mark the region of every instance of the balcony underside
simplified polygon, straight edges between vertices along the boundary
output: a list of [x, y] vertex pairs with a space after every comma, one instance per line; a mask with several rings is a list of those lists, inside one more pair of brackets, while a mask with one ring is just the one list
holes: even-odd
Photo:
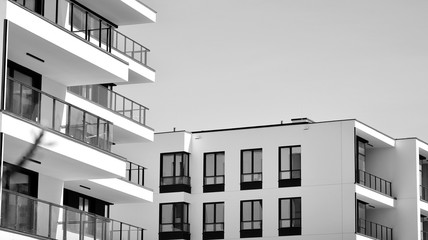
[[126, 25], [146, 23], [152, 23], [156, 21], [156, 12], [154, 11], [137, 0], [80, 0], [78, 2], [95, 11], [117, 25]]
[[[137, 185], [122, 179], [116, 179], [112, 178], [110, 179], [95, 179], [89, 180], [69, 181], [65, 182], [65, 188], [87, 195], [109, 202], [117, 204], [122, 203], [132, 203], [153, 202], [153, 191], [142, 186]], [[86, 189], [79, 186], [82, 185], [91, 189]]]
[[[62, 135], [46, 130], [41, 144], [32, 159], [41, 163], [29, 162], [25, 167], [29, 169], [64, 181], [97, 178], [125, 177], [126, 163], [119, 158], [81, 143]], [[30, 147], [41, 130], [37, 125], [29, 123], [21, 119], [5, 113], [0, 113], [1, 132], [5, 133], [4, 152], [5, 161], [16, 164], [20, 158]]]
[[394, 199], [391, 197], [380, 193], [374, 190], [358, 184], [355, 184], [355, 191], [358, 199], [363, 201], [366, 202], [372, 206], [376, 208], [385, 208], [394, 207]]
[[[64, 85], [68, 86], [94, 84], [127, 82], [129, 75], [129, 67], [128, 62], [112, 55], [61, 28], [37, 15], [30, 12], [15, 4], [8, 2], [7, 7], [7, 17], [10, 21], [9, 28], [9, 35], [8, 58], [47, 77], [59, 82]], [[27, 54], [28, 53], [36, 57], [32, 57]]]

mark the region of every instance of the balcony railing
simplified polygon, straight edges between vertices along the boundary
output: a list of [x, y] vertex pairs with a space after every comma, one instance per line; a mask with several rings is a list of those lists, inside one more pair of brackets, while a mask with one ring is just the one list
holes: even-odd
[[211, 185], [220, 184], [224, 184], [224, 182], [225, 176], [223, 175], [219, 175], [215, 176], [205, 176], [204, 179], [204, 185]]
[[421, 196], [420, 195], [421, 200], [427, 201], [428, 203], [428, 187], [424, 186], [421, 185], [420, 188], [421, 194], [420, 192]]
[[357, 230], [358, 233], [377, 239], [382, 240], [392, 240], [393, 238], [393, 229], [373, 222], [368, 221], [364, 219], [358, 219]]
[[190, 232], [190, 224], [188, 223], [161, 223], [159, 228], [160, 232]]
[[124, 223], [69, 207], [59, 205], [7, 190], [3, 190], [1, 216], [1, 227], [41, 237], [60, 240], [73, 240], [86, 239], [109, 240], [143, 240], [143, 233], [144, 229]]
[[362, 170], [358, 170], [358, 177], [357, 182], [360, 184], [377, 191], [384, 194], [392, 197], [391, 186], [391, 182], [385, 180], [381, 178], [369, 173]]
[[294, 169], [290, 170], [283, 170], [279, 172], [279, 179], [281, 180], [296, 179], [300, 179], [301, 177], [301, 170], [299, 169]]
[[139, 165], [131, 162], [127, 162], [126, 177], [129, 181], [135, 183], [139, 185], [144, 186], [144, 182], [145, 172], [146, 168]]
[[108, 121], [83, 110], [62, 100], [33, 87], [9, 78], [7, 82], [6, 103], [6, 111], [30, 121], [34, 122], [42, 126], [63, 134], [101, 149], [110, 151], [112, 142], [112, 124]]
[[165, 177], [161, 177], [161, 186], [170, 185], [177, 185], [179, 184], [190, 185], [190, 177], [186, 176], [173, 176], [167, 177], [163, 176]]
[[121, 33], [115, 30], [113, 32], [112, 44], [112, 48], [113, 48], [119, 52], [126, 55], [136, 61], [144, 65], [147, 65], [147, 55], [150, 50], [142, 45]]
[[147, 56], [150, 50], [142, 45], [121, 33], [115, 30], [116, 26], [94, 12], [79, 4], [74, 1], [66, 0], [62, 0], [50, 1], [50, 6], [35, 6], [35, 3], [41, 2], [48, 3], [44, 1], [9, 0], [37, 14], [82, 38], [107, 52], [111, 52], [112, 48], [124, 55], [129, 57], [141, 64], [147, 66]]
[[241, 182], [251, 182], [262, 181], [262, 173], [242, 173], [241, 176]]
[[218, 222], [214, 223], [204, 223], [204, 227], [203, 231], [206, 232], [213, 232], [224, 231], [224, 222]]
[[262, 229], [262, 220], [256, 220], [252, 221], [241, 221], [241, 230], [247, 230]]
[[146, 116], [148, 108], [132, 100], [103, 86], [99, 85], [87, 85], [85, 86], [76, 86], [68, 87], [69, 91], [78, 95], [88, 100], [98, 104], [115, 112], [116, 113], [121, 115], [142, 125], [146, 126]]
[[421, 231], [421, 240], [428, 240], [428, 231]]

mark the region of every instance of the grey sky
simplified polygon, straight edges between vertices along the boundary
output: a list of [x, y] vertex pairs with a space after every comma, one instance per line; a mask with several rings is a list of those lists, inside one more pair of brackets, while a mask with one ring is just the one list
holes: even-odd
[[394, 137], [407, 137], [416, 136], [428, 142], [428, 81], [428, 1], [410, 0], [205, 0], [143, 0], [146, 4], [158, 12], [158, 23], [127, 27], [122, 30], [150, 49], [149, 65], [157, 71], [157, 83], [122, 87], [117, 89], [150, 108], [147, 123], [157, 131], [170, 131], [174, 126], [179, 130], [197, 130], [279, 123], [282, 119], [286, 122], [295, 117], [307, 117], [317, 121], [351, 118], [356, 118]]

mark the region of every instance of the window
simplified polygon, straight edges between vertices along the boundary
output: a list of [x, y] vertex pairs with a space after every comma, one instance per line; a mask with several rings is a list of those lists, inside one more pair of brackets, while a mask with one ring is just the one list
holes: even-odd
[[301, 146], [289, 146], [285, 147], [279, 147], [279, 187], [284, 187], [301, 186]]
[[421, 240], [428, 240], [428, 218], [426, 216], [422, 215], [420, 215], [420, 222], [421, 236]]
[[37, 13], [43, 15], [44, 0], [13, 0], [28, 9]]
[[367, 141], [359, 137], [357, 137], [357, 148], [356, 150], [357, 154], [356, 159], [357, 157], [357, 169], [358, 173], [355, 175], [358, 176], [357, 182], [362, 184], [365, 185], [365, 181], [366, 161], [366, 149]]
[[241, 190], [252, 189], [262, 189], [262, 149], [251, 149], [249, 150], [242, 150], [241, 153]]
[[204, 240], [213, 239], [224, 239], [224, 203], [222, 202], [218, 202], [216, 203], [204, 203], [203, 214], [204, 223], [203, 234], [203, 238]]
[[279, 236], [301, 235], [301, 198], [284, 198], [279, 200]]
[[182, 191], [190, 193], [191, 192], [189, 172], [189, 154], [184, 152], [177, 153], [167, 153], [161, 154], [161, 168], [160, 177], [161, 175], [160, 184], [160, 193], [175, 192], [180, 192]]
[[79, 210], [95, 214], [106, 217], [109, 217], [110, 207], [111, 203], [106, 202], [102, 200], [85, 195], [68, 189], [64, 189], [64, 205], [67, 206], [72, 207]]
[[31, 234], [36, 234], [36, 223], [37, 216], [34, 209], [37, 209], [37, 202], [31, 199], [24, 197], [20, 197], [15, 192], [37, 198], [38, 192], [38, 173], [18, 166], [3, 162], [3, 172], [2, 181], [3, 189], [1, 215], [1, 226], [7, 228], [12, 229]]
[[190, 225], [188, 222], [188, 203], [180, 202], [178, 203], [168, 203], [160, 204], [159, 223], [160, 223], [159, 228], [159, 240], [172, 239], [190, 239]]
[[6, 106], [6, 110], [10, 112], [26, 119], [38, 122], [40, 121], [40, 113], [41, 109], [40, 102], [40, 94], [36, 91], [41, 89], [41, 82], [42, 76], [39, 74], [31, 70], [13, 62], [9, 60], [7, 64], [8, 64], [8, 80], [7, 87]]
[[204, 184], [203, 188], [204, 192], [213, 192], [224, 191], [225, 176], [224, 175], [224, 166], [225, 152], [216, 152], [214, 153], [204, 153]]
[[262, 200], [250, 200], [246, 201], [241, 201], [241, 217], [240, 236], [241, 238], [258, 237], [262, 237]]
[[421, 200], [428, 201], [428, 162], [425, 156], [419, 155], [419, 172], [420, 192], [420, 196]]

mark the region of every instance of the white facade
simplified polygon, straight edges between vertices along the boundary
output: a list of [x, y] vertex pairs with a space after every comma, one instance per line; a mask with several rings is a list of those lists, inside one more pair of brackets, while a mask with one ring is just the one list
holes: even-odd
[[[0, 0], [0, 62], [2, 72], [0, 98], [0, 153], [3, 178], [0, 227], [0, 239], [59, 239], [80, 240], [85, 239], [138, 240], [143, 239], [145, 226], [131, 223], [125, 216], [113, 221], [110, 207], [116, 204], [129, 205], [137, 203], [151, 205], [153, 200], [153, 191], [145, 182], [147, 175], [146, 167], [129, 160], [127, 155], [111, 149], [113, 145], [153, 141], [155, 131], [147, 125], [146, 118], [148, 108], [114, 91], [115, 84], [129, 84], [155, 82], [155, 71], [147, 65], [150, 50], [120, 32], [120, 26], [156, 22], [156, 12], [138, 0]], [[27, 154], [42, 132], [42, 137], [33, 154]], [[19, 162], [26, 159], [23, 165]]]
[[[317, 239], [426, 239], [421, 219], [428, 214], [427, 194], [421, 193], [419, 171], [420, 158], [428, 157], [427, 144], [417, 139], [394, 139], [356, 120], [346, 120], [323, 122], [313, 122], [304, 120], [288, 124], [190, 132], [171, 132], [155, 134], [155, 141], [150, 143], [115, 146], [118, 152], [129, 152], [133, 149], [142, 149], [129, 159], [150, 168], [149, 185], [154, 187], [154, 205], [148, 207], [142, 204], [130, 208], [125, 205], [115, 205], [111, 212], [116, 216], [129, 216], [136, 212], [146, 213], [153, 217], [149, 219], [134, 216], [133, 223], [148, 226], [147, 235], [149, 239], [233, 239]], [[165, 153], [189, 153], [189, 162], [190, 192], [177, 183], [171, 188], [167, 189], [160, 185], [164, 180], [166, 160]], [[300, 147], [300, 173], [299, 184], [287, 187], [279, 187], [279, 148], [288, 146]], [[249, 190], [241, 190], [241, 182], [243, 150], [257, 149], [262, 151], [262, 186]], [[224, 188], [213, 192], [204, 192], [204, 169], [208, 171], [204, 163], [206, 153], [223, 153], [224, 156]], [[248, 214], [241, 210], [242, 201], [261, 200], [261, 228], [257, 226], [250, 231], [241, 228], [241, 223]], [[294, 229], [288, 227], [287, 221], [282, 217], [284, 228], [280, 230], [279, 200], [289, 198], [300, 198], [301, 208], [294, 218]], [[215, 234], [219, 238], [211, 238], [204, 227], [212, 229], [212, 220], [204, 219], [208, 213], [204, 213], [205, 203], [224, 203], [223, 208], [218, 227]], [[185, 217], [174, 213], [175, 219], [169, 220], [171, 213], [162, 214], [160, 208], [169, 209], [168, 203], [184, 204], [188, 206], [188, 213]], [[179, 173], [174, 176], [186, 176], [186, 171]], [[357, 147], [359, 143], [365, 148], [365, 152]], [[359, 211], [358, 206], [365, 210]]]

